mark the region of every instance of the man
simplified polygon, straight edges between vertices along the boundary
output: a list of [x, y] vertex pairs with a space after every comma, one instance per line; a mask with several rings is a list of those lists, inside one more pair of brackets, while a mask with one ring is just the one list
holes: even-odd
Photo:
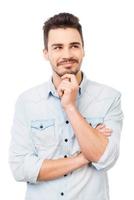
[[88, 80], [85, 75], [80, 69], [84, 55], [84, 44], [81, 26], [77, 17], [68, 13], [61, 13], [54, 16], [46, 21], [43, 28], [44, 38], [44, 56], [50, 62], [52, 69], [52, 78], [47, 82], [25, 92], [18, 98], [12, 130], [12, 138], [10, 150], [10, 163], [13, 174], [17, 181], [23, 181], [27, 182], [26, 200], [57, 200], [61, 199], [72, 200], [109, 200], [108, 188], [107, 171], [113, 166], [118, 157], [119, 151], [120, 134], [122, 126], [122, 121], [123, 115], [121, 110], [120, 101], [121, 94], [117, 91], [107, 86]]

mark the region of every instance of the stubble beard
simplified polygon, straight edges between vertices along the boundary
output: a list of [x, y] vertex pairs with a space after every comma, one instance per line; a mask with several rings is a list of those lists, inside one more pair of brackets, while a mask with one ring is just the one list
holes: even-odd
[[72, 74], [76, 76], [76, 74], [81, 70], [79, 69], [78, 69], [74, 71], [70, 70], [67, 70], [63, 72], [60, 73], [55, 70], [52, 70], [60, 77], [61, 77], [66, 74]]
[[76, 76], [78, 72], [79, 72], [81, 67], [81, 63], [79, 63], [79, 67], [78, 68], [74, 70], [68, 69], [62, 72], [58, 72], [58, 69], [57, 71], [53, 65], [52, 68], [55, 74], [59, 76], [60, 77], [61, 77], [66, 74], [72, 74]]

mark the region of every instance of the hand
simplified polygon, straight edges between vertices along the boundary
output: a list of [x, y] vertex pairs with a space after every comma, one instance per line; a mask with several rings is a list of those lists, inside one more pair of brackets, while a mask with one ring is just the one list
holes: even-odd
[[76, 102], [76, 99], [79, 87], [77, 80], [75, 75], [71, 74], [66, 74], [61, 77], [62, 80], [58, 88], [57, 89], [58, 94], [61, 98], [61, 103], [64, 109], [66, 109], [71, 106], [75, 106]]
[[83, 153], [80, 152], [80, 153], [74, 156], [72, 157], [74, 157], [83, 165], [89, 164], [90, 162], [91, 161], [87, 160], [83, 154]]
[[111, 137], [112, 131], [113, 130], [107, 127], [106, 126], [105, 124], [101, 124], [97, 125], [98, 126], [94, 129], [96, 129], [102, 134], [105, 136], [109, 137], [110, 135]]

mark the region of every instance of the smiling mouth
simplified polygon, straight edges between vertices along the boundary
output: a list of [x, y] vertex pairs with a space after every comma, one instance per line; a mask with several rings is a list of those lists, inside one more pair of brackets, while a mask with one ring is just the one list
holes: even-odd
[[71, 59], [65, 59], [59, 62], [57, 65], [57, 66], [61, 65], [59, 66], [71, 66], [76, 63], [78, 63], [78, 60], [71, 58], [73, 59], [69, 58]]
[[76, 62], [68, 62], [61, 64], [62, 65], [66, 67], [70, 67]]
[[75, 61], [70, 61], [72, 62], [68, 61], [66, 62], [62, 62], [57, 65], [60, 66], [70, 67], [77, 62]]

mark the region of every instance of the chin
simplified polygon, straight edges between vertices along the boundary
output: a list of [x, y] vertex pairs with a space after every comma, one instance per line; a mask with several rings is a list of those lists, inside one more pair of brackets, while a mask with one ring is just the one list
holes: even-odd
[[60, 77], [61, 77], [66, 74], [70, 74], [77, 75], [77, 73], [81, 70], [79, 69], [70, 69], [72, 68], [68, 69], [66, 68], [65, 70], [65, 68], [57, 70], [53, 68], [54, 73], [58, 75]]
[[78, 70], [75, 71], [71, 70], [67, 70], [58, 74], [60, 75], [58, 76], [62, 76], [66, 74], [71, 74], [75, 75], [80, 71]]

